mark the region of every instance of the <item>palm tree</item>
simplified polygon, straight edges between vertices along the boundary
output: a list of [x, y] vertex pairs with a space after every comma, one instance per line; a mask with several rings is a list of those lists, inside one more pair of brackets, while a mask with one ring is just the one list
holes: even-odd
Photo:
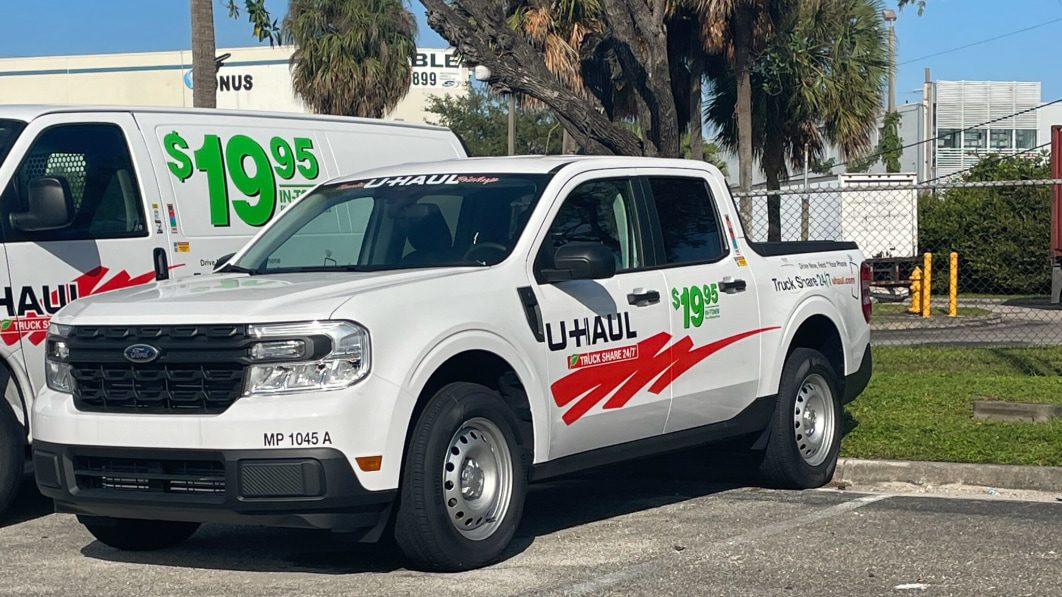
[[380, 118], [394, 108], [409, 90], [412, 71], [411, 63], [416, 51], [416, 21], [402, 0], [292, 0], [283, 27], [285, 40], [298, 46], [292, 58], [292, 81], [295, 92], [313, 111], [319, 113]]
[[191, 0], [192, 55], [193, 103], [194, 107], [212, 108], [216, 107], [216, 86], [215, 41], [212, 0]]
[[[731, 117], [736, 120], [739, 164], [739, 182], [741, 191], [749, 191], [752, 182], [753, 142], [752, 72], [754, 54], [771, 34], [777, 14], [786, 10], [794, 4], [794, 0], [690, 0], [694, 9], [700, 16], [703, 28], [702, 38], [706, 51], [724, 56], [733, 73], [736, 85], [736, 103]], [[743, 217], [750, 218], [751, 204], [743, 200], [741, 208]]]
[[[787, 164], [802, 164], [806, 151], [811, 159], [820, 159], [828, 143], [837, 146], [843, 158], [864, 154], [868, 150], [882, 110], [881, 91], [889, 71], [887, 36], [880, 16], [881, 0], [819, 0], [794, 5], [776, 21], [777, 29], [768, 39], [751, 80], [753, 122], [752, 149], [760, 157], [769, 190], [777, 190], [787, 174]], [[715, 81], [715, 93], [706, 110], [706, 117], [718, 126], [722, 143], [732, 149], [741, 143], [731, 117], [738, 99], [736, 74], [732, 70]], [[781, 240], [780, 195], [771, 195], [768, 199], [768, 240]]]

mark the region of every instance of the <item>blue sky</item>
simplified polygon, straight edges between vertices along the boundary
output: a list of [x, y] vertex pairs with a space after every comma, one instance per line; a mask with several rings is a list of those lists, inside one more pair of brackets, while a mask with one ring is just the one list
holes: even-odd
[[[1062, 0], [931, 0], [923, 17], [910, 8], [900, 13], [897, 25], [899, 70], [897, 87], [899, 103], [919, 100], [924, 66], [931, 67], [935, 79], [962, 80], [1042, 80], [1044, 102], [1062, 97], [1062, 68], [1058, 67], [1058, 57], [1062, 52]], [[4, 26], [0, 39], [0, 57], [164, 50], [187, 48], [191, 42], [187, 0], [65, 0], [5, 1]], [[215, 0], [218, 47], [254, 45], [246, 21], [229, 19], [220, 0]], [[448, 44], [426, 25], [421, 4], [411, 3], [420, 25], [420, 45], [428, 47], [443, 47]], [[925, 59], [921, 57], [1057, 19], [1054, 23], [1017, 35], [951, 53]], [[279, 17], [288, 5], [285, 0], [267, 0], [267, 6]]]

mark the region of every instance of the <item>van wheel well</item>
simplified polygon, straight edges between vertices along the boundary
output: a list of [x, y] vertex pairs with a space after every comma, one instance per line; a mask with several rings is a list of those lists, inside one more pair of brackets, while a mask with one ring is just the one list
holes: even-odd
[[534, 438], [530, 405], [523, 384], [512, 366], [502, 358], [490, 352], [474, 350], [464, 352], [452, 357], [442, 364], [431, 376], [418, 397], [410, 422], [410, 428], [419, 417], [421, 411], [431, 397], [447, 384], [455, 382], [465, 382], [479, 384], [498, 392], [512, 409], [520, 425], [521, 443], [533, 453]]
[[843, 345], [840, 333], [835, 325], [828, 317], [821, 315], [814, 315], [802, 323], [793, 338], [787, 351], [786, 358], [796, 348], [806, 348], [815, 350], [824, 355], [834, 369], [841, 383], [844, 383], [845, 371]]

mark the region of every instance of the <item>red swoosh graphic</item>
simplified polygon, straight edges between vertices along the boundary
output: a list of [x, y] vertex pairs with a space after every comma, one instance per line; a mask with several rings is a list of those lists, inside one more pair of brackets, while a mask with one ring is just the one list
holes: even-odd
[[609, 409], [621, 408], [649, 383], [655, 381], [648, 390], [657, 395], [680, 376], [712, 354], [743, 339], [779, 328], [775, 326], [747, 331], [724, 338], [695, 349], [691, 338], [687, 335], [669, 347], [665, 347], [672, 336], [664, 331], [638, 343], [639, 355], [637, 359], [579, 369], [553, 383], [550, 388], [555, 402], [559, 408], [572, 405], [561, 417], [567, 425], [571, 425], [610, 395], [602, 408]]

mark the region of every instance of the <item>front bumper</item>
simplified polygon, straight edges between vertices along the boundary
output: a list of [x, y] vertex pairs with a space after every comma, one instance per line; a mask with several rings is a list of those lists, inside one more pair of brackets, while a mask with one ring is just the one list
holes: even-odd
[[375, 539], [387, 521], [396, 490], [370, 491], [361, 486], [348, 460], [340, 451], [330, 448], [250, 450], [194, 450], [127, 448], [64, 445], [38, 441], [32, 447], [39, 490], [55, 501], [57, 511], [89, 516], [306, 528], [365, 533], [364, 539]]

